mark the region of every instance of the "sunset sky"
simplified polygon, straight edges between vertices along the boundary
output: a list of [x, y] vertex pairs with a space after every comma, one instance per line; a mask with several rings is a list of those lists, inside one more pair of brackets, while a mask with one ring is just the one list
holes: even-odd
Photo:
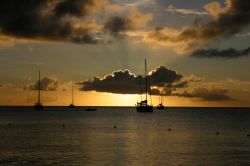
[[158, 97], [160, 93], [165, 95], [163, 103], [167, 106], [237, 106], [250, 107], [250, 25], [250, 2], [245, 0], [128, 0], [8, 0], [0, 1], [0, 105], [32, 105], [36, 102], [38, 71], [41, 69], [42, 105], [69, 105], [71, 101], [71, 87], [74, 82], [74, 94], [75, 105], [118, 106], [133, 106], [140, 99], [139, 90], [139, 78], [144, 72], [144, 59], [147, 58], [150, 83], [152, 86], [153, 104], [158, 105]]

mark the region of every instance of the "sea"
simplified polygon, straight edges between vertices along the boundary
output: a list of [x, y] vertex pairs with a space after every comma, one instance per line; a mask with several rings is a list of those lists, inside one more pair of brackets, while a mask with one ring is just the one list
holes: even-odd
[[163, 110], [156, 110], [152, 113], [137, 113], [134, 107], [100, 107], [95, 111], [84, 111], [87, 107], [78, 107], [74, 110], [67, 107], [45, 107], [43, 111], [34, 111], [32, 107], [2, 107], [0, 109], [0, 165], [7, 166], [11, 165], [44, 166], [56, 165], [61, 166], [78, 166], [85, 165], [89, 166], [108, 165], [134, 165], [205, 166], [250, 166], [250, 108], [202, 108], [168, 107]]

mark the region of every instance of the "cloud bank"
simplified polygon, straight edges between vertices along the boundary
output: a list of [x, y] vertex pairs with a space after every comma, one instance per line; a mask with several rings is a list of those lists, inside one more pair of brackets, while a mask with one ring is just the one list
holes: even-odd
[[[84, 81], [81, 83], [82, 87], [80, 90], [85, 91], [89, 91], [106, 92], [110, 93], [127, 94], [139, 94], [140, 92], [140, 80], [142, 83], [143, 89], [144, 85], [145, 79], [143, 76], [133, 74], [133, 73], [128, 70], [119, 70], [107, 75], [103, 77], [94, 77], [94, 78], [90, 80]], [[163, 66], [161, 66], [150, 72], [148, 79], [150, 80], [150, 85], [153, 87], [161, 87], [165, 85], [172, 86], [176, 85], [174, 84], [180, 81], [183, 76], [174, 71], [167, 68]], [[161, 93], [158, 90], [157, 94]]]
[[191, 91], [184, 91], [180, 93], [174, 93], [171, 95], [176, 96], [182, 97], [195, 98], [199, 98], [206, 101], [226, 101], [233, 100], [228, 94], [229, 90], [227, 89], [220, 88], [216, 87], [217, 88], [213, 87], [215, 88], [195, 88]]
[[250, 47], [248, 47], [248, 48], [240, 50], [237, 50], [233, 48], [231, 48], [223, 50], [213, 49], [215, 48], [209, 49], [199, 49], [194, 51], [190, 56], [194, 57], [203, 58], [236, 58], [245, 56], [249, 56], [250, 54]]
[[152, 14], [141, 14], [136, 7], [132, 7], [127, 11], [129, 16], [121, 16], [122, 8], [117, 4], [112, 4], [107, 0], [35, 0], [37, 1], [29, 0], [10, 0], [1, 2], [0, 9], [0, 39], [5, 46], [8, 38], [14, 38], [20, 41], [43, 41], [66, 42], [70, 42], [84, 44], [88, 44], [105, 43], [109, 41], [106, 32], [110, 32], [110, 34], [116, 37], [123, 32], [143, 28], [152, 18]]
[[[154, 70], [150, 71], [148, 78], [150, 83], [151, 89], [151, 95], [157, 95], [162, 94], [166, 96], [174, 96], [192, 98], [198, 98], [207, 101], [220, 101], [233, 100], [228, 94], [229, 90], [217, 87], [209, 88], [194, 88], [192, 91], [182, 90], [183, 88], [187, 88], [189, 83], [194, 82], [199, 82], [204, 80], [192, 75], [188, 77], [184, 77], [180, 74], [173, 70], [168, 69], [164, 66], [160, 66]], [[82, 85], [81, 86], [80, 91], [91, 91], [111, 93], [120, 94], [141, 94], [140, 89], [144, 91], [144, 86], [145, 78], [142, 76], [134, 74], [128, 70], [119, 70], [114, 72], [103, 77], [95, 77], [92, 79], [84, 81], [78, 84]], [[142, 83], [140, 86], [140, 82]]]
[[151, 30], [146, 33], [143, 40], [148, 43], [154, 43], [162, 45], [171, 46], [175, 46], [180, 53], [182, 53], [199, 46], [199, 45], [212, 42], [223, 38], [227, 38], [232, 36], [240, 32], [243, 28], [247, 27], [250, 23], [250, 4], [245, 0], [226, 0], [227, 4], [225, 8], [221, 8], [219, 3], [215, 2], [206, 5], [205, 9], [213, 16], [211, 21], [204, 23], [198, 20], [192, 27], [184, 27], [179, 31], [168, 27], [156, 28], [155, 30]]
[[29, 0], [20, 1], [18, 0], [10, 0], [8, 1], [2, 1], [0, 7], [0, 34], [7, 36], [18, 38], [41, 40], [62, 41], [66, 41], [86, 43], [96, 43], [97, 41], [94, 36], [95, 34], [94, 30], [80, 24], [81, 23], [79, 19], [83, 19], [94, 10], [98, 9], [98, 1], [86, 0], [57, 0], [53, 1], [49, 0], [35, 0], [37, 1]]
[[[226, 0], [226, 4], [223, 8], [219, 2], [214, 2], [204, 5], [204, 10], [184, 9], [180, 9], [170, 4], [164, 11], [181, 13], [187, 15], [206, 15], [212, 17], [206, 20], [197, 19], [192, 26], [187, 26], [177, 29], [165, 26], [156, 28], [153, 24], [155, 20], [153, 20], [157, 14], [154, 15], [145, 9], [142, 13], [136, 8], [137, 4], [144, 3], [160, 9], [163, 6], [156, 6], [157, 3], [152, 1], [138, 2], [134, 2], [135, 5], [119, 3], [113, 1], [103, 0], [36, 0], [37, 1], [29, 0], [9, 0], [1, 2], [0, 9], [0, 47], [13, 47], [15, 40], [22, 41], [42, 41], [65, 42], [71, 42], [81, 44], [86, 44], [109, 43], [118, 37], [125, 36], [139, 36], [138, 41], [146, 43], [172, 47], [180, 54], [189, 52], [196, 49], [205, 44], [209, 44], [213, 42], [240, 34], [241, 30], [250, 25], [250, 4], [245, 0]], [[168, 4], [166, 1], [161, 3]], [[152, 21], [152, 24], [148, 24]]]

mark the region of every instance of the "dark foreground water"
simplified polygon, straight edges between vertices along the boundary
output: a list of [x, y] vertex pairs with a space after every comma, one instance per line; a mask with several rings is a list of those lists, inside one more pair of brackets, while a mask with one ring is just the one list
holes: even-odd
[[97, 112], [74, 111], [61, 111], [67, 109], [63, 107], [55, 107], [45, 108], [50, 111], [38, 112], [32, 111], [32, 107], [0, 107], [0, 165], [103, 165], [200, 165], [224, 166], [235, 165], [250, 165], [250, 137], [246, 136], [250, 133], [250, 110], [233, 108], [229, 109], [217, 108], [169, 108], [164, 111], [156, 111], [152, 113], [138, 113], [132, 108], [106, 107], [100, 107]]

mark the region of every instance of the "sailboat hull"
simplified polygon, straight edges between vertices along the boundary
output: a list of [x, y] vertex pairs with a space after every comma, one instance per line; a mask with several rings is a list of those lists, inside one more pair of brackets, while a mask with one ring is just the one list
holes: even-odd
[[72, 103], [71, 105], [70, 103], [69, 108], [75, 108], [75, 107]]
[[40, 104], [35, 104], [33, 107], [34, 110], [42, 110], [43, 108], [44, 107]]
[[39, 71], [39, 75], [38, 88], [38, 102], [36, 103], [35, 104], [33, 107], [34, 110], [42, 110], [43, 108], [43, 106], [40, 101], [41, 92], [39, 91], [41, 91], [40, 80], [40, 69]]
[[88, 108], [83, 111], [96, 111], [98, 109], [96, 108]]
[[153, 112], [153, 106], [137, 106], [136, 108], [137, 112]]
[[158, 104], [157, 109], [162, 110], [164, 110], [164, 106], [163, 105], [159, 105]]

